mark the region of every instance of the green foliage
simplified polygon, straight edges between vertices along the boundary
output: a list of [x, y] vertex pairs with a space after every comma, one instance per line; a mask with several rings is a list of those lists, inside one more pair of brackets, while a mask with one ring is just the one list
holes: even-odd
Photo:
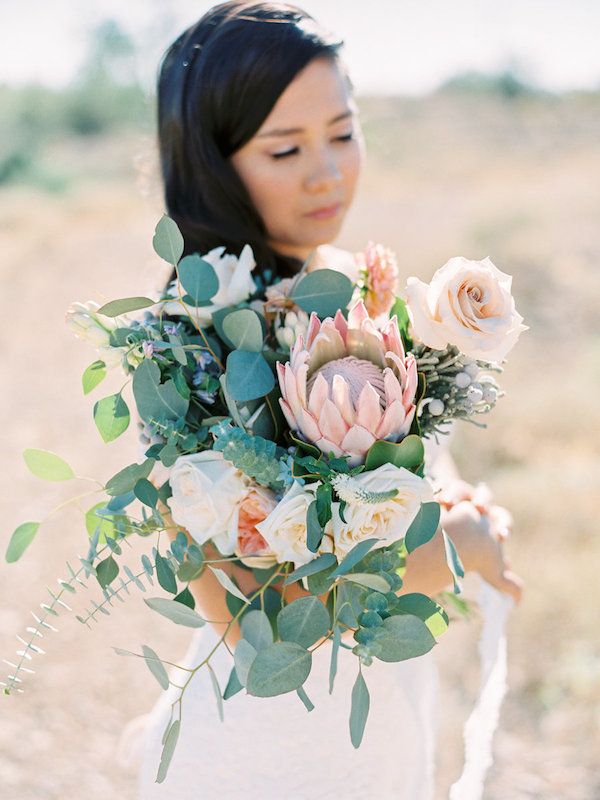
[[142, 649], [145, 662], [149, 669], [156, 679], [163, 690], [169, 689], [169, 682], [167, 672], [160, 659], [154, 650], [148, 646], [142, 644]]
[[301, 701], [302, 701], [308, 712], [312, 711], [314, 708], [314, 704], [310, 700], [303, 687], [299, 687], [296, 692]]
[[236, 349], [230, 353], [227, 359], [227, 387], [233, 399], [238, 402], [245, 402], [263, 397], [271, 392], [275, 385], [275, 379], [272, 371], [262, 353]]
[[263, 329], [259, 316], [253, 309], [247, 308], [243, 308], [228, 314], [223, 318], [223, 331], [230, 342], [238, 349], [253, 352], [260, 353], [263, 346]]
[[437, 603], [426, 595], [418, 593], [412, 593], [398, 596], [397, 605], [399, 612], [416, 616], [426, 624], [433, 636], [438, 637], [447, 630], [449, 622], [448, 616], [443, 608]]
[[13, 533], [9, 542], [6, 552], [6, 562], [13, 563], [19, 559], [33, 540], [40, 526], [39, 522], [25, 522], [18, 526]]
[[87, 367], [82, 376], [82, 385], [84, 394], [87, 395], [106, 377], [107, 373], [105, 362], [101, 360], [97, 360]]
[[178, 741], [180, 726], [180, 720], [175, 720], [169, 727], [165, 738], [156, 780], [157, 783], [162, 783], [165, 779]]
[[239, 679], [237, 673], [235, 666], [231, 670], [228, 682], [223, 693], [223, 699], [226, 700], [235, 695], [244, 688]]
[[388, 662], [396, 662], [420, 656], [432, 649], [436, 642], [434, 637], [426, 624], [416, 616], [405, 614], [391, 616], [384, 620], [382, 624], [383, 635], [377, 639], [381, 649], [376, 655], [380, 660]]
[[303, 577], [315, 574], [331, 567], [338, 562], [333, 553], [325, 553], [294, 570], [284, 581], [284, 586], [301, 579]]
[[266, 613], [260, 610], [249, 610], [243, 616], [241, 620], [241, 627], [242, 635], [254, 648], [257, 652], [263, 649], [267, 646], [273, 643], [273, 633], [269, 619]]
[[345, 309], [351, 299], [354, 288], [349, 278], [339, 271], [327, 269], [320, 269], [306, 274], [292, 289], [290, 296], [299, 307], [309, 314], [314, 311], [321, 319], [328, 316], [334, 316], [338, 309]]
[[138, 499], [145, 505], [151, 508], [156, 508], [158, 500], [158, 491], [154, 485], [146, 478], [141, 478], [134, 484], [133, 491], [137, 499]]
[[337, 663], [339, 648], [341, 640], [341, 631], [338, 624], [334, 623], [333, 627], [332, 650], [330, 662], [329, 679], [329, 694], [332, 694], [334, 686], [334, 682], [337, 671]]
[[418, 435], [407, 435], [400, 443], [394, 443], [381, 440], [374, 443], [367, 453], [365, 464], [367, 470], [373, 470], [386, 463], [390, 463], [399, 468], [403, 467], [413, 472], [424, 462], [424, 448], [422, 440]]
[[295, 642], [304, 648], [308, 648], [320, 638], [326, 636], [329, 631], [330, 621], [329, 614], [324, 604], [315, 596], [298, 598], [284, 607], [279, 613], [277, 619], [278, 632], [281, 640]]
[[184, 300], [186, 304], [195, 307], [205, 305], [219, 290], [219, 281], [213, 266], [197, 254], [184, 256], [176, 267], [179, 281], [186, 293]]
[[128, 407], [120, 392], [104, 398], [94, 404], [93, 414], [94, 420], [100, 434], [105, 443], [111, 442], [118, 438], [128, 427], [130, 422], [130, 415]]
[[257, 653], [248, 671], [246, 687], [249, 694], [261, 697], [269, 697], [274, 696], [298, 689], [304, 683], [310, 672], [312, 664], [312, 654], [294, 641], [276, 642]]
[[134, 311], [155, 305], [155, 301], [146, 297], [139, 296], [114, 300], [107, 303], [100, 307], [96, 313], [112, 318]]
[[153, 598], [145, 598], [144, 601], [150, 608], [173, 622], [187, 627], [196, 628], [202, 627], [206, 622], [197, 612], [183, 604], [173, 599], [158, 597]]
[[157, 552], [155, 556], [155, 567], [157, 579], [159, 584], [164, 590], [173, 594], [176, 594], [177, 590], [177, 584], [175, 575], [168, 559]]
[[133, 376], [133, 390], [138, 412], [144, 421], [148, 422], [152, 420], [169, 420], [176, 421], [186, 416], [189, 405], [189, 400], [185, 398], [178, 392], [174, 382], [171, 378], [160, 384], [160, 370], [157, 364], [149, 359], [145, 359], [136, 369]]
[[156, 462], [150, 458], [140, 464], [134, 463], [122, 469], [108, 480], [105, 486], [107, 493], [112, 496], [122, 495], [130, 491], [133, 491], [139, 480], [147, 478], [150, 474]]
[[323, 527], [320, 524], [318, 512], [317, 501], [313, 500], [309, 505], [307, 509], [306, 524], [307, 522], [307, 547], [311, 552], [316, 553], [321, 543], [324, 533]]
[[358, 749], [362, 740], [370, 706], [370, 699], [368, 689], [361, 671], [359, 670], [355, 683], [352, 690], [351, 701], [351, 711], [349, 721], [349, 727], [351, 740], [354, 747]]
[[232, 462], [238, 469], [261, 485], [277, 489], [282, 487], [279, 477], [280, 469], [279, 457], [282, 451], [273, 441], [249, 434], [237, 427], [220, 424], [209, 428], [214, 437], [214, 444], [213, 449], [222, 453], [227, 460]]
[[376, 538], [369, 538], [357, 543], [348, 553], [340, 563], [336, 569], [332, 574], [332, 577], [338, 577], [350, 571], [354, 566], [360, 562], [369, 551], [379, 540]]
[[100, 586], [104, 589], [115, 580], [119, 572], [119, 567], [116, 561], [112, 555], [111, 555], [96, 565], [96, 577]]
[[351, 573], [341, 576], [341, 580], [348, 580], [357, 583], [361, 585], [383, 593], [389, 591], [390, 585], [383, 576], [369, 573]]
[[460, 594], [461, 590], [460, 578], [464, 578], [464, 567], [454, 544], [444, 529], [442, 529], [442, 533], [444, 542], [446, 561], [453, 578], [454, 588], [455, 594]]
[[405, 545], [408, 553], [412, 553], [417, 548], [431, 540], [434, 536], [437, 530], [440, 518], [440, 505], [436, 502], [430, 502], [426, 503], [422, 503], [418, 511], [405, 536]]
[[231, 579], [222, 569], [209, 565], [209, 567], [221, 585], [232, 595], [247, 604], [251, 603], [248, 599], [234, 583]]
[[166, 215], [163, 215], [157, 224], [155, 230], [152, 243], [155, 251], [161, 258], [170, 264], [176, 265], [183, 254], [184, 246], [184, 242], [183, 237], [175, 221]]
[[405, 301], [400, 297], [396, 297], [396, 299], [389, 314], [390, 318], [396, 316], [400, 333], [405, 350], [409, 351], [412, 347], [412, 340], [409, 334], [410, 319]]
[[244, 639], [240, 639], [237, 644], [234, 653], [234, 659], [235, 669], [239, 680], [243, 687], [247, 687], [248, 673], [257, 655], [257, 651], [251, 643]]

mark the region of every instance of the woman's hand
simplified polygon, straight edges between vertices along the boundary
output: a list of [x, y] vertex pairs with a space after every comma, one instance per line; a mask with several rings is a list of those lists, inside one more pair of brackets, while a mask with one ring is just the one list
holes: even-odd
[[508, 594], [518, 603], [521, 599], [523, 584], [519, 576], [512, 572], [504, 554], [503, 542], [510, 533], [512, 526], [512, 518], [509, 511], [501, 506], [491, 504], [491, 494], [483, 484], [474, 487], [459, 479], [446, 489], [440, 498], [442, 509], [441, 524], [455, 544], [466, 571], [476, 571], [491, 585], [499, 590]]

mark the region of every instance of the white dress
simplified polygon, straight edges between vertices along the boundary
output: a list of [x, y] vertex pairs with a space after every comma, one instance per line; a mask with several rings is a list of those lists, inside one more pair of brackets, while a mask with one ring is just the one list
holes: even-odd
[[[433, 652], [404, 662], [386, 663], [376, 660], [362, 671], [370, 694], [370, 710], [362, 742], [357, 750], [351, 744], [348, 723], [351, 693], [358, 669], [358, 659], [349, 651], [340, 647], [334, 689], [329, 695], [330, 642], [315, 650], [312, 669], [304, 687], [315, 708], [309, 713], [294, 692], [271, 698], [255, 698], [242, 691], [224, 702], [224, 722], [219, 720], [214, 692], [206, 666], [197, 673], [185, 694], [179, 740], [165, 783], [155, 783], [162, 745], [161, 739], [170, 714], [170, 706], [179, 691], [172, 688], [162, 694], [146, 721], [142, 765], [139, 778], [139, 799], [146, 800], [322, 800], [338, 798], [376, 798], [380, 800], [429, 800], [433, 797], [438, 677]], [[181, 666], [194, 666], [207, 655], [219, 638], [209, 624], [195, 632]], [[210, 660], [223, 691], [234, 661], [222, 645]], [[435, 457], [443, 447], [428, 446], [428, 473], [433, 466]], [[185, 674], [174, 672], [171, 680], [180, 684]]]

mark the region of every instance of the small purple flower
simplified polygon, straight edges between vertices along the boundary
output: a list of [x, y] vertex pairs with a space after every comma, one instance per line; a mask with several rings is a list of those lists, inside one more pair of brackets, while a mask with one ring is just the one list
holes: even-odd
[[179, 323], [175, 324], [166, 324], [164, 329], [167, 334], [170, 335], [178, 335], [179, 331]]
[[213, 363], [214, 359], [208, 350], [204, 350], [194, 351], [194, 355], [198, 365], [199, 369], [205, 370], [209, 365]]
[[214, 395], [207, 391], [202, 389], [199, 389], [195, 392], [199, 399], [208, 404], [212, 404], [216, 401]]
[[154, 346], [152, 342], [146, 340], [142, 342], [142, 347], [143, 353], [145, 358], [152, 358], [154, 354]]

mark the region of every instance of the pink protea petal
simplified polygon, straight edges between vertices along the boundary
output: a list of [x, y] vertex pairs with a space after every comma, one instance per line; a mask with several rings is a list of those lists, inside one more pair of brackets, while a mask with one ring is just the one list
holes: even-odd
[[348, 316], [348, 326], [351, 328], [360, 328], [363, 321], [369, 319], [369, 314], [363, 301], [359, 300], [350, 310]]
[[405, 353], [400, 334], [396, 315], [394, 315], [386, 324], [382, 330], [382, 334], [384, 341], [386, 350], [391, 351], [398, 355], [401, 359], [405, 359]]
[[329, 395], [329, 386], [323, 375], [319, 373], [317, 375], [310, 391], [308, 406], [308, 410], [312, 413], [314, 417], [318, 419], [322, 407]]
[[279, 402], [282, 410], [289, 426], [292, 430], [298, 430], [298, 425], [290, 407], [286, 401], [280, 397]]
[[418, 375], [416, 359], [412, 354], [409, 354], [406, 359], [407, 378], [405, 388], [403, 394], [403, 400], [406, 411], [408, 409], [408, 404], [412, 404], [415, 398], [418, 385]]
[[344, 455], [344, 450], [342, 449], [336, 444], [325, 438], [322, 438], [315, 442], [316, 446], [323, 452], [327, 454], [332, 451], [336, 457]]
[[348, 431], [348, 426], [344, 421], [340, 412], [332, 401], [327, 399], [323, 405], [318, 420], [318, 424], [323, 436], [339, 445]]
[[414, 418], [416, 410], [416, 406], [413, 405], [406, 413], [405, 421], [404, 421], [401, 432], [404, 436], [408, 434]]
[[382, 341], [377, 336], [365, 331], [350, 328], [348, 332], [347, 345], [347, 353], [358, 358], [370, 361], [382, 369], [386, 366]]
[[344, 316], [342, 312], [338, 309], [334, 317], [334, 323], [336, 328], [342, 337], [343, 341], [346, 342], [347, 338], [348, 329], [348, 325]]
[[276, 370], [280, 388], [282, 395], [285, 393], [285, 370], [283, 362], [276, 362]]
[[303, 407], [307, 407], [307, 386], [308, 364], [302, 363], [296, 371], [296, 385], [300, 402]]
[[316, 420], [309, 411], [303, 408], [298, 416], [297, 427], [307, 440], [314, 443], [321, 438], [322, 434]]
[[381, 409], [380, 397], [377, 391], [367, 382], [362, 389], [360, 393], [357, 405], [357, 424], [374, 433], [377, 429], [382, 416]]
[[384, 439], [393, 434], [398, 434], [402, 430], [406, 417], [405, 409], [400, 401], [394, 400], [388, 407], [384, 413], [376, 432], [377, 439]]
[[328, 362], [344, 357], [347, 353], [346, 346], [339, 331], [335, 327], [332, 320], [328, 318], [323, 323], [319, 332], [313, 341], [310, 351], [309, 370], [312, 373]]
[[403, 403], [403, 391], [400, 382], [390, 367], [386, 367], [383, 372], [386, 406], [389, 406], [395, 400]]
[[343, 451], [358, 456], [362, 459], [370, 447], [376, 440], [374, 435], [364, 428], [358, 425], [354, 425], [348, 431], [341, 444]]
[[404, 360], [391, 351], [386, 351], [385, 358], [392, 362], [392, 366], [397, 371], [399, 380], [402, 386], [406, 386], [408, 379], [408, 375]]
[[314, 339], [319, 332], [321, 327], [321, 323], [316, 313], [312, 311], [310, 318], [308, 327], [306, 335], [306, 345], [307, 349], [310, 349], [314, 340]]
[[355, 413], [354, 408], [350, 399], [350, 394], [348, 385], [345, 379], [337, 373], [333, 378], [331, 391], [332, 399], [338, 408], [345, 422], [350, 426], [354, 424], [355, 420]]
[[297, 417], [301, 409], [300, 399], [298, 393], [295, 374], [289, 365], [286, 364], [284, 371], [284, 390], [282, 393], [291, 408], [293, 415]]

